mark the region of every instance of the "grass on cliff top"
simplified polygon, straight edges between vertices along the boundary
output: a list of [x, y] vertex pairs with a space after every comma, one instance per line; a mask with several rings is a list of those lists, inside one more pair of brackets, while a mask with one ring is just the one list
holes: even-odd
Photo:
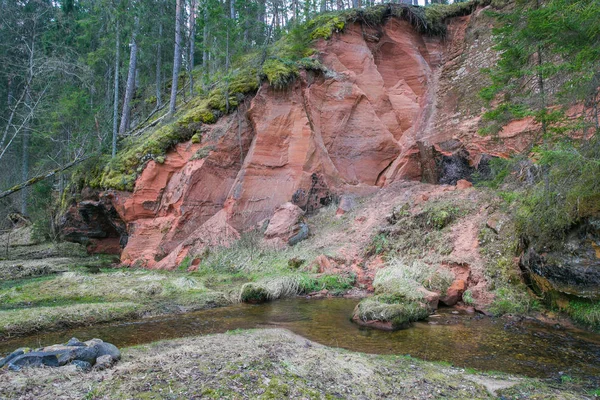
[[232, 399], [250, 398], [263, 399], [322, 399], [345, 398], [378, 399], [384, 398], [419, 399], [429, 398], [462, 399], [528, 398], [577, 399], [586, 398], [586, 392], [574, 382], [548, 383], [539, 380], [494, 373], [478, 373], [439, 363], [428, 362], [401, 355], [370, 355], [322, 346], [282, 329], [261, 329], [170, 340], [122, 349], [122, 359], [112, 370], [84, 373], [70, 367], [54, 368], [28, 368], [17, 373], [0, 369], [0, 397], [15, 399], [27, 398], [44, 399], [68, 398], [103, 399], [135, 398], [140, 399], [187, 399], [191, 398]]
[[420, 33], [443, 36], [446, 31], [445, 21], [451, 17], [471, 13], [478, 0], [447, 5], [436, 4], [425, 8], [401, 4], [376, 5], [368, 8], [321, 14], [307, 22], [293, 27], [279, 40], [267, 48], [246, 54], [234, 60], [232, 72], [212, 76], [206, 90], [202, 90], [188, 102], [179, 106], [179, 110], [174, 118], [165, 120], [139, 136], [125, 138], [119, 142], [119, 151], [113, 160], [107, 155], [94, 157], [73, 170], [73, 192], [86, 186], [104, 189], [133, 190], [136, 179], [148, 161], [164, 162], [164, 154], [176, 144], [189, 140], [195, 136], [201, 141], [202, 125], [215, 123], [220, 117], [235, 110], [244, 98], [255, 93], [263, 81], [267, 81], [276, 91], [290, 86], [296, 80], [300, 70], [326, 72], [325, 68], [314, 56], [313, 43], [320, 39], [329, 40], [334, 33], [342, 32], [348, 23], [360, 22], [369, 26], [380, 26], [393, 17], [409, 21]]

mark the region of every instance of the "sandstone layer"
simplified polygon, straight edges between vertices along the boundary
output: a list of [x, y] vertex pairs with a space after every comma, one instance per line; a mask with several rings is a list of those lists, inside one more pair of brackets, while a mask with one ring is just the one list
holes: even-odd
[[[220, 119], [217, 124], [203, 127], [201, 143], [181, 143], [168, 153], [163, 164], [150, 161], [137, 181], [133, 193], [106, 192], [102, 198], [115, 210], [126, 227], [128, 240], [121, 254], [121, 261], [125, 264], [155, 268], [175, 268], [186, 256], [200, 252], [207, 245], [226, 244], [244, 231], [264, 224], [282, 204], [290, 202], [308, 213], [341, 197], [371, 193], [398, 180], [420, 180], [455, 184], [458, 179], [466, 178], [484, 157], [505, 155], [514, 150], [521, 150], [527, 141], [525, 133], [532, 129], [532, 121], [522, 121], [508, 127], [503, 134], [508, 144], [503, 147], [493, 140], [476, 135], [481, 106], [474, 93], [486, 82], [478, 69], [492, 63], [496, 56], [491, 49], [491, 21], [478, 9], [474, 14], [450, 20], [446, 38], [421, 35], [407, 22], [392, 18], [377, 29], [356, 23], [347, 26], [344, 33], [317, 44], [318, 57], [328, 70], [325, 74], [303, 71], [295, 83], [285, 90], [276, 90], [264, 83], [255, 96], [233, 114]], [[446, 167], [440, 169], [440, 162], [445, 157]]]

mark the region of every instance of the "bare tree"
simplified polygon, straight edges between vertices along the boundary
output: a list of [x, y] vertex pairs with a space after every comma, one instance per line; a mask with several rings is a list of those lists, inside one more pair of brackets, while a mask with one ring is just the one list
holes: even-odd
[[135, 19], [130, 46], [130, 59], [128, 71], [128, 75], [125, 95], [122, 112], [121, 122], [119, 132], [122, 135], [126, 133], [129, 128], [130, 123], [131, 103], [135, 89], [135, 85], [137, 65], [137, 57], [138, 49], [137, 38], [136, 38], [139, 27], [139, 18], [137, 15]]
[[197, 0], [190, 0], [189, 31], [189, 51], [188, 70], [189, 76], [190, 96], [194, 96], [194, 83], [193, 76], [194, 62], [195, 44], [196, 24]]
[[112, 144], [112, 158], [116, 157], [117, 145], [118, 123], [119, 88], [119, 75], [120, 67], [119, 63], [120, 53], [120, 28], [118, 16], [117, 17], [115, 28], [116, 41], [115, 46], [115, 63], [114, 86], [113, 113], [113, 121]]
[[169, 113], [172, 117], [175, 113], [176, 109], [177, 92], [179, 73], [181, 68], [182, 58], [182, 45], [181, 41], [182, 21], [182, 0], [176, 0], [176, 9], [175, 32], [175, 47], [174, 52], [173, 75], [171, 91]]

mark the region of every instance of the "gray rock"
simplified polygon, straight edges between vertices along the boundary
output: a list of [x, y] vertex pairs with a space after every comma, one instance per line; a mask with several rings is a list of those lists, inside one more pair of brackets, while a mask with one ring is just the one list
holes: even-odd
[[105, 355], [109, 355], [115, 360], [120, 360], [121, 354], [118, 348], [112, 344], [105, 342], [100, 339], [95, 338], [85, 342], [88, 347], [94, 347], [97, 351], [97, 357]]
[[6, 357], [0, 360], [0, 368], [4, 367], [5, 365], [9, 364], [9, 362], [17, 357], [22, 355], [31, 350], [28, 348], [23, 347], [16, 350], [10, 354]]
[[337, 213], [340, 214], [346, 213], [351, 211], [355, 209], [356, 207], [356, 201], [354, 196], [352, 195], [342, 195], [339, 202], [338, 207]]
[[17, 367], [16, 371], [23, 367], [34, 367], [45, 366], [56, 367], [64, 365], [68, 363], [72, 354], [58, 351], [49, 352], [39, 351], [35, 351], [26, 353], [15, 358], [9, 362], [9, 369], [13, 370]]
[[307, 239], [309, 234], [309, 229], [307, 224], [303, 222], [301, 223], [300, 224], [300, 229], [298, 233], [290, 238], [288, 242], [289, 246], [293, 246], [303, 240]]
[[82, 347], [87, 345], [78, 339], [73, 337], [66, 343], [66, 346], [77, 346]]
[[600, 264], [598, 255], [600, 252], [600, 224], [596, 225], [596, 221], [592, 219], [573, 228], [568, 234], [561, 246], [548, 250], [532, 241], [520, 259], [520, 265], [523, 271], [533, 283], [543, 280], [547, 283], [544, 287], [539, 286], [539, 290], [543, 292], [550, 287], [554, 291], [594, 300], [600, 299]]
[[97, 356], [98, 358], [99, 353], [97, 348], [92, 346], [92, 347], [85, 346], [81, 347], [78, 346], [73, 349], [74, 360], [84, 361], [93, 365], [96, 361]]
[[92, 364], [88, 362], [80, 360], [73, 360], [71, 363], [71, 365], [73, 365], [77, 367], [77, 369], [81, 370], [86, 372], [91, 370], [92, 368]]
[[104, 370], [109, 368], [113, 366], [115, 362], [114, 358], [108, 354], [101, 356], [97, 358], [96, 363], [94, 366], [95, 371], [96, 370]]

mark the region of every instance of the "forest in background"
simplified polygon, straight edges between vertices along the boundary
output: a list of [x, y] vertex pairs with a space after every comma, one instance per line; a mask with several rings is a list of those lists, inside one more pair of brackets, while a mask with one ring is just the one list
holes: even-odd
[[[347, 0], [270, 0], [157, 0], [147, 1], [125, 0], [1, 0], [0, 30], [0, 192], [41, 174], [56, 170], [93, 155], [108, 154], [114, 157], [121, 140], [129, 136], [132, 128], [168, 107], [170, 116], [174, 114], [178, 103], [187, 102], [195, 95], [210, 91], [216, 82], [229, 78], [244, 63], [243, 56], [262, 52], [259, 63], [265, 63], [266, 48], [297, 27], [305, 25], [320, 13], [366, 8], [374, 5], [375, 1]], [[51, 179], [44, 180], [0, 200], [2, 226], [6, 224], [6, 214], [18, 212], [35, 220], [47, 221], [55, 209], [53, 200], [61, 197], [69, 182], [69, 173], [58, 173]]]
[[[285, 86], [295, 68], [320, 68], [306, 55], [310, 42], [343, 29], [346, 20], [356, 19], [358, 9], [364, 21], [374, 15], [373, 2], [349, 1], [156, 0], [152, 1], [116, 0], [1, 0], [0, 39], [0, 189], [4, 190], [33, 177], [92, 156], [103, 155], [102, 162], [115, 157], [134, 127], [152, 117], [160, 110], [172, 116], [180, 106], [198, 95], [214, 94], [216, 86], [225, 82], [225, 92], [204, 118], [207, 123], [236, 106], [230, 103], [229, 90], [240, 70], [258, 62], [255, 80], [267, 79], [275, 86]], [[519, 214], [523, 231], [545, 235], [548, 240], [561, 237], [576, 221], [599, 214], [600, 152], [597, 145], [600, 68], [600, 5], [594, 0], [497, 0], [468, 2], [483, 5], [492, 3], [498, 23], [495, 33], [496, 48], [501, 54], [497, 66], [489, 71], [490, 85], [479, 94], [490, 104], [483, 117], [482, 134], [495, 135], [510, 121], [532, 115], [542, 126], [536, 146], [506, 161], [499, 160], [494, 164], [495, 179], [489, 184], [498, 188], [525, 159], [535, 161], [536, 178], [528, 185], [526, 196], [519, 196]], [[67, 171], [0, 200], [2, 224], [6, 223], [5, 215], [17, 211], [40, 223], [44, 235], [52, 235], [49, 222], [57, 211], [56, 203], [69, 184], [70, 176]], [[441, 20], [452, 13], [437, 12], [435, 3], [424, 18]], [[584, 112], [574, 118], [568, 116], [568, 109], [582, 104]], [[258, 87], [253, 81], [239, 92], [245, 95]]]

